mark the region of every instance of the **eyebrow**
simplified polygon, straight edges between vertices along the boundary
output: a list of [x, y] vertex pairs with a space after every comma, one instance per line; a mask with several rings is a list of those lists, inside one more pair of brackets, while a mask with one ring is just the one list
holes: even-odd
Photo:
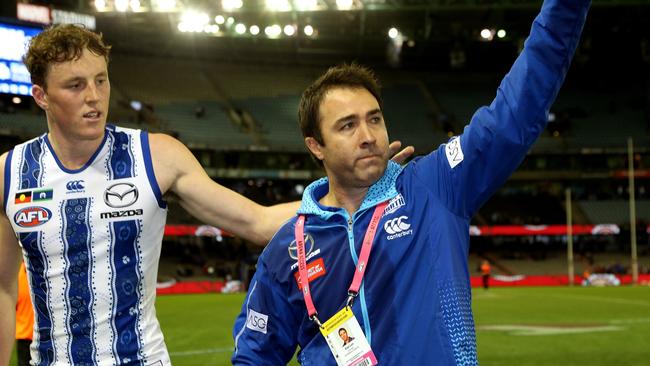
[[[72, 77], [63, 81], [64, 85], [65, 84], [77, 81], [81, 81], [85, 80], [85, 78], [80, 76], [76, 76]], [[96, 77], [94, 78], [101, 77], [108, 77], [108, 73], [104, 71], [103, 71], [94, 76]]]
[[[356, 114], [350, 114], [336, 120], [336, 124], [340, 123], [345, 121], [356, 117]], [[377, 108], [366, 113], [366, 117], [371, 116], [377, 114], [383, 115], [381, 109]]]

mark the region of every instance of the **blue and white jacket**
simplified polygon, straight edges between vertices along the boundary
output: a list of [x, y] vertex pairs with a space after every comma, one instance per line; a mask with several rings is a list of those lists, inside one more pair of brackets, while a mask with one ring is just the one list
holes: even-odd
[[[468, 271], [469, 229], [470, 218], [513, 172], [545, 127], [548, 111], [562, 84], [583, 27], [589, 5], [587, 0], [546, 0], [535, 21], [523, 51], [502, 83], [492, 104], [477, 111], [461, 136], [453, 138], [433, 152], [402, 167], [390, 162], [382, 178], [371, 186], [359, 209], [350, 217], [344, 209], [323, 206], [318, 202], [328, 191], [328, 180], [324, 178], [312, 183], [305, 191], [299, 213], [306, 215], [305, 233], [310, 286], [320, 320], [325, 321], [344, 306], [363, 238], [375, 205], [386, 200], [390, 202], [381, 220], [358, 299], [353, 303], [353, 311], [381, 365], [473, 365], [478, 364]], [[232, 359], [234, 365], [286, 365], [299, 345], [298, 361], [303, 365], [337, 365], [324, 339], [308, 316], [302, 294], [298, 288], [294, 217], [280, 229], [260, 257], [256, 272], [234, 329], [235, 349]]]

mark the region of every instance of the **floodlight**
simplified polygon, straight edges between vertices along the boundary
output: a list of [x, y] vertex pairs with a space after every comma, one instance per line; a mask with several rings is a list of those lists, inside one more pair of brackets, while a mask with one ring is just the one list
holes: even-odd
[[285, 25], [284, 29], [284, 34], [287, 36], [293, 36], [295, 33], [295, 27], [292, 25]]
[[129, 4], [131, 9], [131, 10], [136, 11], [140, 10], [140, 5], [141, 7], [140, 0], [130, 0]]
[[314, 10], [317, 8], [317, 4], [318, 0], [295, 0], [296, 7], [300, 10], [307, 11]]
[[242, 23], [238, 23], [235, 27], [235, 32], [238, 34], [244, 34], [246, 31], [246, 26]]
[[243, 6], [243, 1], [241, 0], [222, 0], [222, 7], [224, 10], [228, 10], [239, 9]]
[[336, 4], [339, 10], [347, 10], [351, 9], [353, 4], [353, 0], [336, 0]]
[[314, 28], [310, 25], [306, 25], [303, 30], [304, 34], [307, 36], [312, 36], [314, 33]]
[[121, 12], [125, 12], [128, 8], [129, 4], [129, 0], [115, 0], [114, 5], [116, 10]]
[[176, 8], [176, 0], [156, 0], [154, 3], [154, 8], [161, 11], [168, 11], [172, 10]]
[[500, 38], [504, 38], [507, 34], [505, 30], [503, 29], [499, 29], [497, 32], [497, 37]]
[[260, 29], [259, 26], [255, 25], [251, 25], [253, 26], [250, 26], [249, 30], [252, 35], [258, 35], [260, 33]]
[[217, 15], [215, 18], [215, 22], [220, 25], [224, 24], [226, 20], [225, 21], [225, 17], [221, 15]]
[[397, 28], [393, 27], [391, 28], [390, 28], [388, 32], [388, 36], [392, 39], [394, 39], [398, 36], [399, 32]]
[[95, 0], [94, 4], [96, 9], [96, 10], [101, 11], [105, 10], [106, 6], [106, 4], [105, 0]]
[[486, 28], [484, 29], [482, 29], [480, 33], [481, 38], [482, 38], [485, 40], [491, 40], [493, 36], [492, 33], [492, 31]]
[[265, 33], [268, 37], [272, 38], [276, 38], [277, 37], [281, 34], [282, 30], [280, 26], [276, 24], [274, 25], [265, 27]]
[[291, 6], [288, 0], [265, 0], [266, 6], [269, 10], [274, 11], [291, 11]]

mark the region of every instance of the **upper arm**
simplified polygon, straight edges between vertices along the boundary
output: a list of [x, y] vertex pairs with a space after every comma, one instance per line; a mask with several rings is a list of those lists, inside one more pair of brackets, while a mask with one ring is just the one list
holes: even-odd
[[0, 172], [2, 175], [0, 179], [0, 207], [4, 207], [0, 212], [0, 291], [7, 292], [16, 297], [17, 281], [17, 276], [21, 260], [21, 250], [18, 244], [15, 234], [4, 209], [5, 199], [4, 188], [5, 190], [5, 165], [7, 158], [7, 152], [0, 157]]
[[462, 217], [470, 217], [506, 180], [518, 166], [546, 126], [548, 110], [555, 99], [566, 74], [579, 39], [590, 1], [545, 1], [541, 12], [534, 21], [530, 35], [522, 52], [499, 86], [495, 99], [490, 105], [477, 110], [462, 134], [418, 162], [420, 169], [416, 169], [418, 175], [451, 210]]
[[248, 240], [261, 244], [266, 244], [284, 221], [292, 216], [298, 208], [298, 204], [294, 203], [267, 207], [262, 206], [239, 194], [213, 181], [187, 147], [172, 137], [162, 134], [150, 134], [149, 139], [155, 176], [162, 192], [172, 191], [179, 197], [181, 205], [193, 216], [205, 223], [218, 227]]
[[235, 343], [235, 350], [232, 357], [232, 364], [237, 365], [257, 365], [261, 364], [280, 365], [286, 365], [292, 357], [297, 346], [297, 334], [299, 327], [299, 323], [288, 300], [287, 295], [283, 293], [280, 284], [274, 281], [262, 259], [260, 259], [240, 314], [237, 318], [233, 330], [233, 335]]

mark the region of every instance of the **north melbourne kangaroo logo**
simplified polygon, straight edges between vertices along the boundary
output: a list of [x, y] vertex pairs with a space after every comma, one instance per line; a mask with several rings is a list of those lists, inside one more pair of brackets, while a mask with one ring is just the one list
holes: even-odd
[[386, 239], [390, 240], [412, 234], [413, 231], [410, 224], [406, 222], [409, 218], [406, 216], [401, 216], [389, 220], [384, 223], [384, 230], [389, 234]]
[[121, 208], [129, 206], [136, 202], [138, 198], [138, 191], [134, 184], [130, 183], [118, 183], [112, 185], [105, 190], [104, 195], [104, 200], [107, 205], [113, 208]]

